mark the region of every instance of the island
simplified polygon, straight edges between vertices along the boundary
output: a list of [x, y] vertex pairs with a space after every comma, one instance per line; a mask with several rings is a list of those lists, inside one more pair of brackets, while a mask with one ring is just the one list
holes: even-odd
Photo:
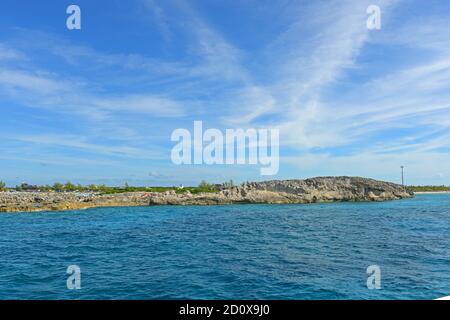
[[226, 186], [214, 188], [209, 188], [204, 192], [193, 192], [195, 189], [185, 188], [174, 188], [170, 190], [164, 189], [148, 192], [141, 191], [108, 193], [100, 192], [82, 192], [78, 191], [64, 192], [34, 191], [8, 191], [0, 192], [0, 212], [28, 212], [84, 209], [88, 208], [101, 207], [139, 206], [162, 205], [215, 205], [238, 204], [300, 204], [345, 201], [357, 202], [362, 201], [381, 201], [402, 199], [413, 197], [414, 193], [401, 185], [367, 178], [342, 176], [340, 177], [319, 177], [301, 180], [278, 180], [244, 183], [239, 186]]

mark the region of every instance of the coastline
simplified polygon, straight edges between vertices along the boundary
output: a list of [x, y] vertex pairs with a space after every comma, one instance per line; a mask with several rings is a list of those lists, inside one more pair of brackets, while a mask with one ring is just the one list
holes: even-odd
[[71, 192], [0, 192], [0, 212], [30, 212], [75, 210], [102, 207], [126, 207], [164, 205], [215, 205], [238, 204], [302, 204], [313, 203], [346, 202], [385, 201], [414, 197], [414, 194], [408, 191], [402, 186], [392, 183], [357, 177], [320, 177], [303, 180], [278, 180], [247, 183], [239, 187], [232, 187], [216, 192], [205, 192], [193, 194], [188, 191], [179, 194], [174, 190], [159, 192], [130, 192], [110, 194]]
[[450, 193], [450, 191], [423, 191], [419, 192], [414, 192], [414, 194], [446, 194]]
[[12, 213], [15, 212], [32, 212], [80, 210], [84, 209], [104, 207], [121, 207], [148, 206], [148, 200], [143, 192], [123, 193], [112, 195], [105, 195], [94, 193], [64, 192], [65, 193], [43, 192], [0, 192], [0, 212]]

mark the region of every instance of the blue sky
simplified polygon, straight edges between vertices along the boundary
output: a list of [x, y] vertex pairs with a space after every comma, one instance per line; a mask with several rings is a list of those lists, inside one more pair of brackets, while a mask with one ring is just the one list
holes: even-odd
[[[450, 184], [450, 33], [449, 28], [450, 2], [446, 0], [324, 1], [209, 0], [51, 1], [21, 1], [3, 0], [0, 15], [0, 179], [12, 185], [25, 181], [32, 183], [49, 183], [68, 180], [79, 183], [92, 183], [150, 185], [197, 184], [202, 178], [211, 182], [261, 180], [259, 167], [242, 165], [206, 165], [176, 166], [171, 163], [171, 132], [178, 128], [192, 129], [194, 120], [202, 120], [206, 128], [278, 128], [280, 132], [280, 171], [276, 178], [300, 178], [329, 175], [363, 176], [400, 182], [400, 164], [406, 167], [406, 182], [410, 184]], [[81, 7], [82, 30], [66, 29], [66, 9], [72, 3]], [[371, 3], [381, 7], [382, 30], [368, 30], [366, 9]]]

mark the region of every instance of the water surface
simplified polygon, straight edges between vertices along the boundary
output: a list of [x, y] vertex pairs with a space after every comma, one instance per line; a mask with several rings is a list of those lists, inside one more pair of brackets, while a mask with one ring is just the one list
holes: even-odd
[[[413, 199], [379, 203], [346, 203], [295, 205], [246, 205], [177, 207], [171, 206], [128, 208], [101, 208], [77, 211], [9, 214], [0, 214], [0, 299], [288, 299], [431, 299], [450, 294], [450, 194], [420, 195]], [[78, 265], [81, 269], [81, 290], [68, 290], [66, 284], [68, 265]], [[381, 269], [381, 290], [368, 290], [366, 268], [370, 265], [378, 265]]]

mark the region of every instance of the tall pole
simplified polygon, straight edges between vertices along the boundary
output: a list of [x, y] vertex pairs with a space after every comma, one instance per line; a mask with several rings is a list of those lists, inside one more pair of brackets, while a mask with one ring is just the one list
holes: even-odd
[[404, 166], [401, 166], [401, 172], [402, 186], [404, 186]]

